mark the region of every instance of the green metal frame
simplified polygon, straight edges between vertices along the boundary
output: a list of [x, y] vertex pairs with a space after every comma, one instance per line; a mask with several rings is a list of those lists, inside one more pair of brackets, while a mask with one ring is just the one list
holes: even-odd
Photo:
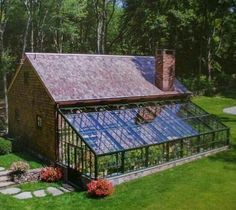
[[[196, 112], [206, 113], [197, 118], [203, 124], [208, 127], [210, 131], [187, 137], [167, 141], [163, 143], [155, 143], [133, 148], [111, 152], [103, 154], [97, 154], [91, 146], [84, 140], [82, 135], [77, 130], [68, 120], [65, 116], [66, 113], [83, 112], [96, 112], [139, 107], [143, 107], [153, 105], [164, 105], [174, 103], [181, 103], [187, 101], [179, 100], [168, 100], [170, 101], [147, 102], [124, 104], [117, 104], [93, 106], [82, 106], [62, 108], [58, 109], [58, 144], [58, 162], [77, 171], [82, 175], [96, 179], [102, 177], [114, 176], [133, 171], [151, 167], [167, 162], [196, 154], [219, 147], [224, 146], [229, 144], [229, 140], [230, 130], [216, 117], [205, 112], [201, 107], [194, 105], [196, 108]], [[205, 121], [204, 117], [208, 117], [219, 124], [223, 128], [212, 130], [211, 126]], [[219, 134], [223, 139], [219, 140]], [[76, 165], [79, 160], [80, 166]], [[210, 141], [206, 141], [209, 137]], [[203, 142], [202, 145], [198, 143]]]

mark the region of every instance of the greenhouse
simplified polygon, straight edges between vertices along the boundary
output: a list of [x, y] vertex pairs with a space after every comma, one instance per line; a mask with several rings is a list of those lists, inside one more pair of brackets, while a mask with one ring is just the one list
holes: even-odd
[[116, 104], [93, 106], [86, 106], [66, 107], [58, 109], [58, 162], [81, 175], [85, 176], [91, 179], [114, 177], [127, 173], [153, 167], [168, 162], [195, 155], [224, 146], [229, 144], [229, 129], [214, 116], [208, 113], [187, 99], [183, 100], [175, 100], [153, 101], [123, 104]]

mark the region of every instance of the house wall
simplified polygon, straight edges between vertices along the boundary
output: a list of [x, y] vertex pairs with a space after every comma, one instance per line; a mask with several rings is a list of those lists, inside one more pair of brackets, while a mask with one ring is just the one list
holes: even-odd
[[[14, 81], [8, 92], [9, 110], [9, 135], [14, 138], [19, 146], [24, 149], [28, 149], [44, 158], [54, 161], [55, 159], [55, 153], [56, 125], [55, 116], [56, 118], [55, 109], [55, 103], [46, 90], [39, 78], [37, 74], [32, 67], [30, 63], [26, 60], [21, 69], [14, 80]], [[37, 126], [37, 116], [40, 116], [42, 120], [42, 126], [41, 128]]]

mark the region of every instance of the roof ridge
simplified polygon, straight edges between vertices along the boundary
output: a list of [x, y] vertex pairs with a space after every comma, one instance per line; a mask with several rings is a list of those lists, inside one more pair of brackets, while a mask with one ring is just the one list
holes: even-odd
[[29, 55], [54, 55], [69, 56], [73, 55], [82, 56], [89, 56], [93, 57], [91, 56], [98, 57], [142, 57], [146, 58], [148, 57], [150, 58], [155, 56], [148, 55], [150, 56], [146, 55], [147, 56], [143, 55], [121, 55], [105, 54], [84, 54], [76, 53], [78, 54], [74, 53], [51, 53], [35, 52], [27, 52], [24, 54]]

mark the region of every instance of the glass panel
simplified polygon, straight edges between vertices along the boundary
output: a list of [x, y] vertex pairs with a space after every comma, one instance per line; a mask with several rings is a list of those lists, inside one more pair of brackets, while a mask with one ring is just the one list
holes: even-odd
[[98, 177], [106, 177], [113, 176], [121, 174], [121, 169], [122, 171], [121, 165], [122, 167], [121, 161], [122, 163], [122, 157], [121, 153], [117, 153], [115, 154], [103, 156], [98, 157]]
[[145, 166], [146, 157], [145, 148], [141, 148], [143, 149], [136, 149], [128, 151], [125, 152], [124, 163], [124, 168], [125, 172], [133, 171], [136, 170], [144, 168]]
[[[213, 117], [197, 106], [190, 102], [181, 102], [173, 101], [171, 102], [153, 102], [140, 104], [114, 105], [109, 106], [109, 105], [99, 107], [79, 108], [65, 114], [65, 117], [82, 137], [85, 142], [99, 155], [123, 151], [150, 145], [157, 144], [179, 139], [188, 139], [188, 138], [211, 132], [215, 130], [223, 129], [226, 127]], [[204, 142], [205, 148], [203, 146], [199, 149], [205, 151], [209, 142]], [[188, 153], [186, 149], [183, 148], [182, 155], [186, 155]], [[186, 142], [182, 142], [181, 148], [185, 146], [187, 148]], [[203, 141], [200, 137], [199, 144]], [[208, 137], [213, 141], [214, 137]], [[178, 146], [174, 151], [178, 150], [179, 146]]]
[[165, 144], [160, 144], [162, 145], [158, 145], [150, 146], [148, 149], [148, 166], [153, 166], [166, 162], [166, 157]]

